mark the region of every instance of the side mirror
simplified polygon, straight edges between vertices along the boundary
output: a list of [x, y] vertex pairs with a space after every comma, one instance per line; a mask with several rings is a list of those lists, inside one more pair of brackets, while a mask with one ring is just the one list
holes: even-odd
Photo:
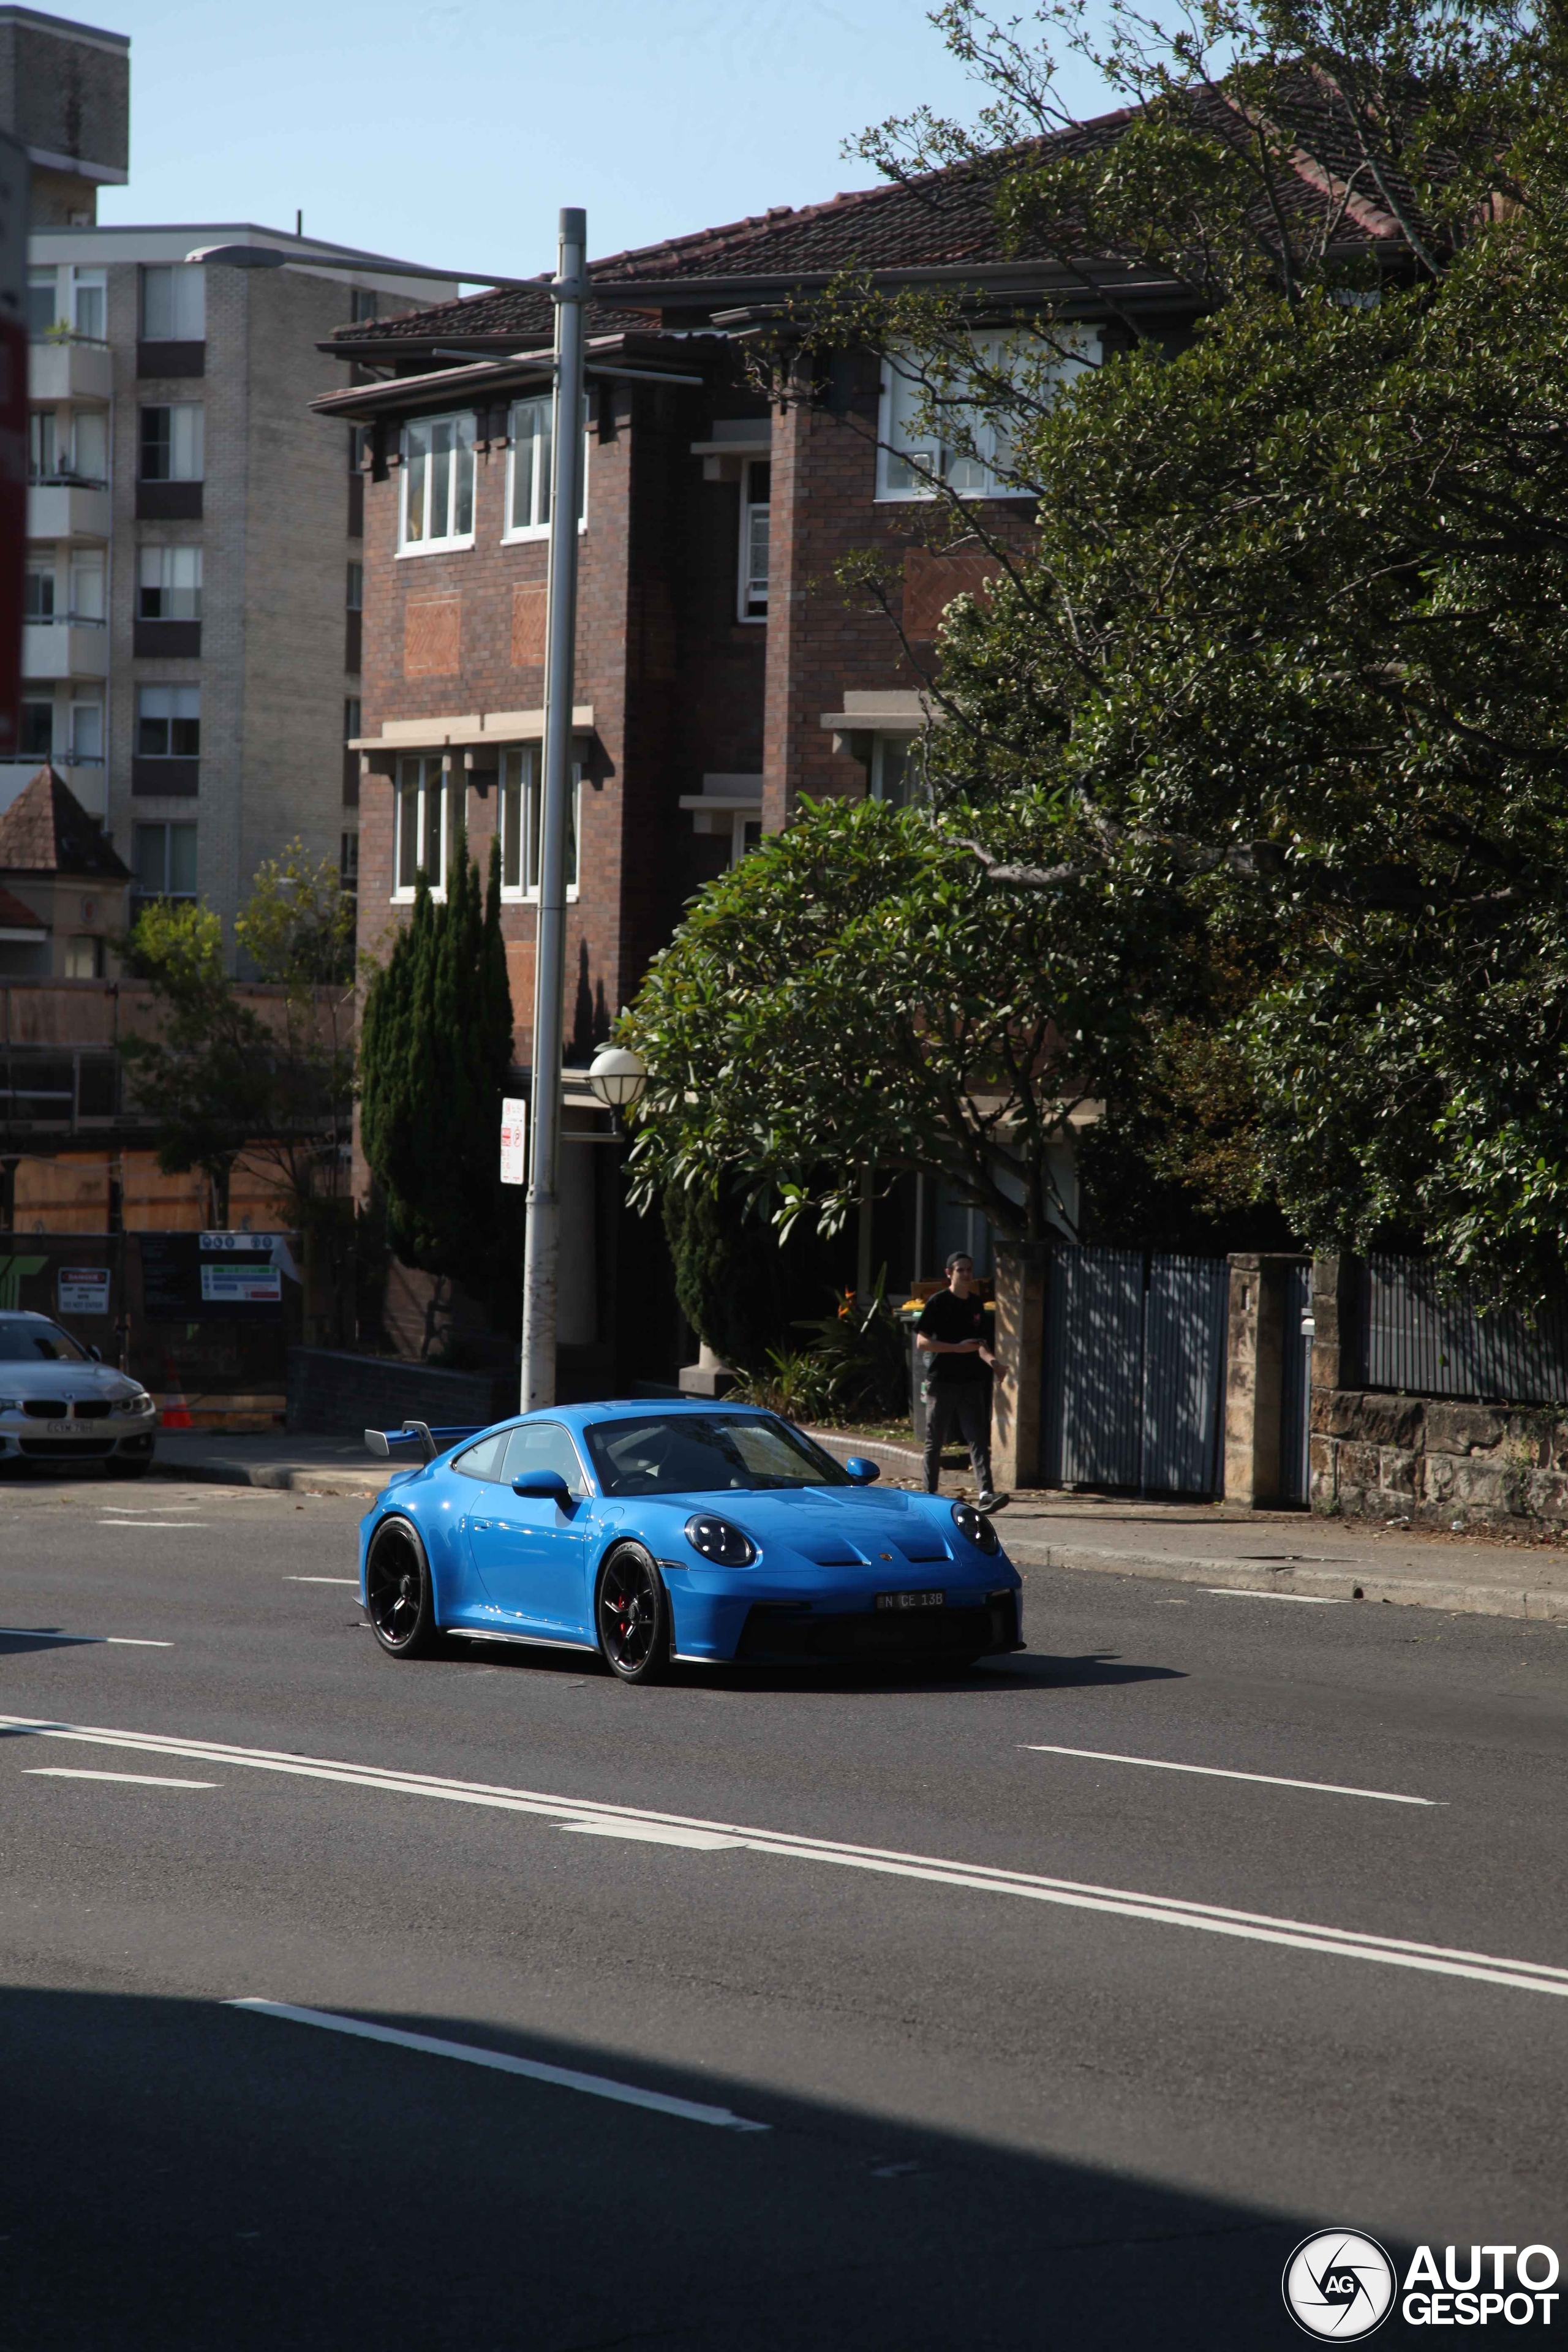
[[103, 1360], [100, 1349], [96, 1344], [88, 1343], [88, 1353], [90, 1359], [96, 1363], [101, 1363]]
[[849, 1457], [843, 1465], [850, 1480], [857, 1485], [865, 1486], [876, 1482], [879, 1476], [879, 1466], [874, 1462], [863, 1457]]
[[570, 1508], [572, 1500], [571, 1492], [564, 1478], [556, 1471], [546, 1469], [527, 1470], [512, 1481], [513, 1493], [523, 1498], [552, 1499], [561, 1508]]

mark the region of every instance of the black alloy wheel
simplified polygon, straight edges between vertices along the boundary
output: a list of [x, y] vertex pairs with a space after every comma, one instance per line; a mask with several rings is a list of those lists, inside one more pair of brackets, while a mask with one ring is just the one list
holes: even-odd
[[628, 1543], [618, 1546], [608, 1558], [601, 1573], [595, 1612], [599, 1646], [613, 1673], [625, 1683], [646, 1685], [661, 1678], [668, 1670], [670, 1643], [668, 1601], [653, 1559], [640, 1546]]
[[404, 1518], [386, 1520], [373, 1538], [366, 1570], [367, 1614], [376, 1639], [387, 1654], [399, 1659], [431, 1654], [437, 1643], [432, 1585], [424, 1548], [415, 1528]]

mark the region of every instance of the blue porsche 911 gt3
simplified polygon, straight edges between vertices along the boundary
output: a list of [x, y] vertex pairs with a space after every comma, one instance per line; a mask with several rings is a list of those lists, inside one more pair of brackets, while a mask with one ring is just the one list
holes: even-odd
[[969, 1504], [897, 1490], [869, 1491], [879, 1471], [866, 1460], [841, 1464], [794, 1426], [760, 1409], [697, 1402], [584, 1403], [542, 1411], [485, 1429], [365, 1432], [378, 1454], [424, 1454], [423, 1465], [395, 1475], [360, 1528], [361, 1596], [379, 1643], [395, 1658], [427, 1654], [444, 1633], [601, 1652], [615, 1675], [632, 1684], [655, 1680], [673, 1660], [699, 1664], [926, 1658], [959, 1667], [1022, 1646], [1021, 1583], [990, 1520]]

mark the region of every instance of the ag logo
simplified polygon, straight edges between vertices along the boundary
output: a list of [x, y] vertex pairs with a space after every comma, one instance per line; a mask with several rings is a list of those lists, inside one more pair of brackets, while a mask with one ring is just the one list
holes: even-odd
[[1286, 2264], [1282, 2288], [1287, 2309], [1303, 2331], [1315, 2337], [1351, 2342], [1371, 2336], [1389, 2313], [1397, 2284], [1390, 2259], [1378, 2242], [1358, 2231], [1340, 2230], [1316, 2233], [1300, 2243]]

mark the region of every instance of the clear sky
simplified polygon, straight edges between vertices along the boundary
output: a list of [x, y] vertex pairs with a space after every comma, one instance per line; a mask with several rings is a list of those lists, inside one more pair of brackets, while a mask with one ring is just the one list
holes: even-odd
[[[923, 102], [968, 116], [979, 100], [915, 0], [106, 0], [102, 10], [68, 0], [57, 12], [132, 37], [131, 184], [102, 194], [100, 217], [113, 223], [253, 221], [289, 230], [300, 208], [306, 231], [458, 271], [520, 275], [553, 264], [556, 211], [564, 203], [587, 207], [591, 253], [603, 255], [783, 205], [813, 203], [876, 177], [840, 145], [868, 124]], [[1083, 76], [1068, 86], [1080, 108], [1097, 104], [1094, 86]]]

